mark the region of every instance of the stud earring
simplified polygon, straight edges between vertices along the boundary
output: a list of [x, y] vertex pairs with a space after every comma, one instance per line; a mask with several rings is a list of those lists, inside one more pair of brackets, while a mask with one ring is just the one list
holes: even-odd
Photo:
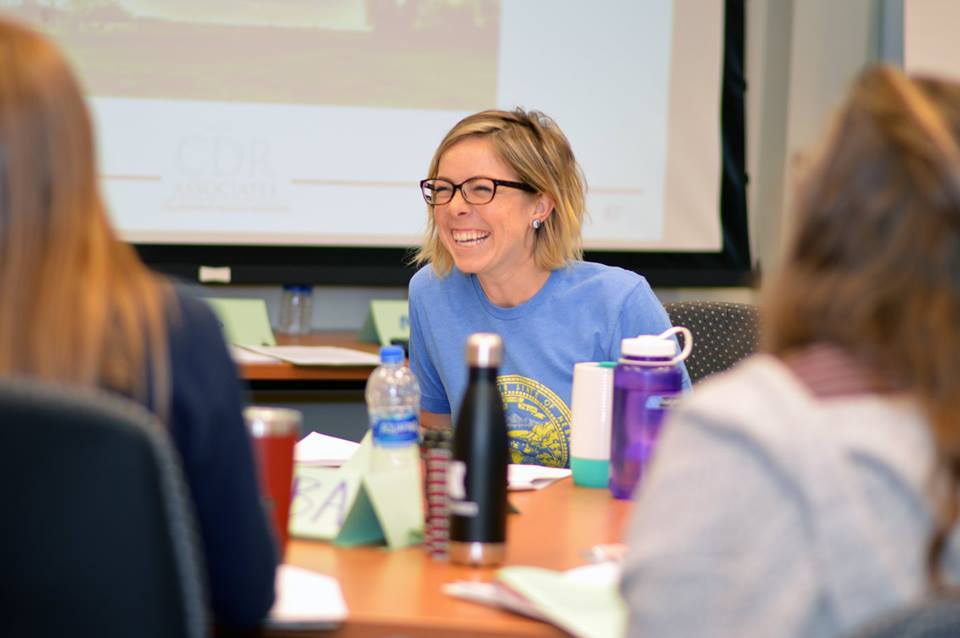
[[535, 231], [539, 230], [542, 224], [541, 220], [537, 219], [533, 219], [532, 223], [531, 224], [532, 229]]

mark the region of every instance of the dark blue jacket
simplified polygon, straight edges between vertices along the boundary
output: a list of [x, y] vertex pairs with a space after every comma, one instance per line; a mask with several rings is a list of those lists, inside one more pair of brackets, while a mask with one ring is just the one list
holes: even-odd
[[278, 558], [273, 536], [261, 504], [252, 449], [242, 417], [243, 393], [237, 370], [227, 350], [220, 327], [212, 312], [203, 301], [178, 294], [179, 316], [171, 319], [169, 334], [172, 387], [171, 435], [182, 458], [185, 477], [194, 500], [203, 552], [205, 556], [211, 605], [215, 620], [222, 626], [252, 626], [264, 618], [274, 601], [274, 575]]

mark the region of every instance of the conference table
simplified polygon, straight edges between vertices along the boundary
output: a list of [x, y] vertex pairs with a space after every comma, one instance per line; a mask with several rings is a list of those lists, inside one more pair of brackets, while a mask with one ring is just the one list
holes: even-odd
[[[326, 542], [291, 539], [285, 562], [334, 576], [339, 580], [348, 609], [348, 619], [338, 629], [324, 632], [290, 631], [270, 632], [274, 636], [320, 636], [342, 638], [436, 638], [454, 636], [488, 638], [509, 636], [528, 637], [556, 637], [567, 635], [554, 626], [490, 607], [451, 597], [442, 592], [443, 584], [459, 580], [492, 581], [496, 569], [459, 566], [431, 558], [420, 546], [391, 551], [381, 547], [338, 547]], [[621, 542], [630, 503], [613, 499], [608, 490], [576, 487], [569, 477], [537, 491], [511, 492], [508, 499], [520, 511], [508, 517], [506, 565], [527, 565], [562, 570], [586, 564], [589, 551], [594, 545]]]
[[[466, 637], [555, 637], [567, 635], [553, 626], [498, 609], [448, 596], [442, 590], [443, 584], [459, 580], [493, 581], [496, 569], [458, 566], [429, 557], [421, 546], [392, 551], [382, 547], [338, 547], [327, 542], [290, 539], [285, 562], [338, 578], [349, 612], [345, 623], [333, 631], [271, 630], [270, 636], [358, 638], [436, 638], [460, 635]], [[509, 500], [520, 512], [509, 516], [506, 565], [525, 565], [561, 570], [586, 564], [588, 551], [595, 545], [621, 542], [630, 502], [614, 500], [608, 490], [576, 487], [569, 477], [540, 490], [510, 493]], [[363, 389], [372, 366], [334, 367], [300, 366], [279, 362], [241, 364], [241, 374], [253, 390], [298, 389], [304, 390]], [[279, 344], [340, 346], [377, 353], [377, 344], [358, 342], [353, 331], [326, 331], [299, 337], [280, 337]]]

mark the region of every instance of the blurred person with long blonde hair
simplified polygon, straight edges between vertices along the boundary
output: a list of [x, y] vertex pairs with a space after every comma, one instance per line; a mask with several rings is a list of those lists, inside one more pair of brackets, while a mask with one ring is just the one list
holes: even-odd
[[92, 125], [78, 83], [62, 54], [44, 37], [11, 21], [0, 19], [0, 375], [107, 390], [140, 402], [161, 418], [180, 453], [187, 482], [194, 499], [206, 563], [214, 619], [226, 625], [251, 625], [263, 618], [273, 602], [277, 555], [260, 502], [251, 448], [241, 415], [242, 396], [236, 371], [228, 355], [217, 322], [202, 302], [179, 295], [169, 283], [149, 272], [130, 246], [118, 240], [110, 225], [98, 185]]

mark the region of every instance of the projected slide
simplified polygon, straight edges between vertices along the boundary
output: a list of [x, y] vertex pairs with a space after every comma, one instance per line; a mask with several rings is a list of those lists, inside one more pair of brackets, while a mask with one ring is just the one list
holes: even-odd
[[[413, 3], [285, 0], [244, 1], [232, 0], [118, 0], [110, 2], [94, 0], [83, 2], [49, 2], [41, 22], [69, 49], [92, 95], [152, 99], [176, 99], [440, 109], [481, 109], [495, 102], [499, 9], [497, 2], [474, 2], [470, 12], [444, 10], [443, 3], [415, 14]], [[462, 73], [473, 79], [454, 93], [433, 81], [437, 74]], [[430, 73], [410, 74], [409, 70], [430, 66]], [[25, 9], [37, 3], [21, 2]]]
[[720, 245], [719, 200], [720, 168], [719, 95], [724, 11], [720, 0], [551, 0], [202, 0], [0, 0], [0, 8], [46, 30], [68, 50], [89, 95], [100, 140], [100, 170], [113, 219], [126, 240], [142, 243], [354, 246], [411, 246], [419, 243], [426, 214], [417, 186], [442, 135], [463, 115], [489, 107], [539, 109], [554, 117], [569, 137], [589, 182], [587, 247], [604, 249], [717, 250]]

